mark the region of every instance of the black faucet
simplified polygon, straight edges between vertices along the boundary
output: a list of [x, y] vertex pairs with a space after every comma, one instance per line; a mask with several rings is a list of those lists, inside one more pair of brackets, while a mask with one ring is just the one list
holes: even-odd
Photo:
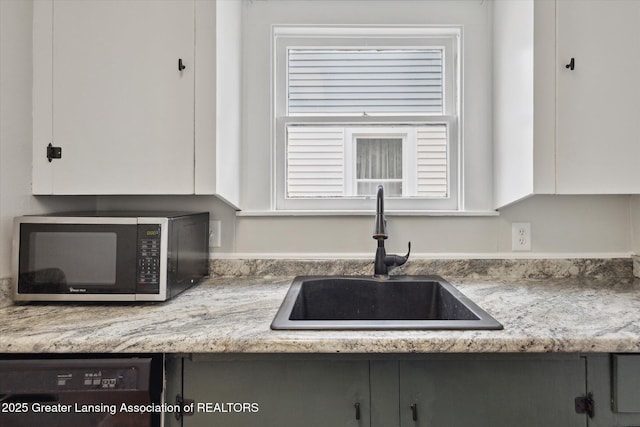
[[388, 273], [389, 267], [393, 267], [403, 265], [409, 258], [411, 247], [411, 242], [408, 243], [408, 252], [405, 256], [393, 255], [387, 255], [384, 245], [384, 240], [388, 238], [386, 227], [386, 220], [384, 214], [384, 192], [382, 184], [377, 186], [377, 200], [375, 222], [373, 235], [372, 237], [378, 241], [374, 264], [374, 277], [384, 278], [388, 277]]

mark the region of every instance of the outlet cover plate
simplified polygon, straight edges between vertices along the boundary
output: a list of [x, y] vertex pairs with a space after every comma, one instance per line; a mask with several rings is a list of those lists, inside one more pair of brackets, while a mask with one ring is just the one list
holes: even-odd
[[523, 223], [512, 223], [512, 251], [531, 251], [531, 224], [522, 222]]

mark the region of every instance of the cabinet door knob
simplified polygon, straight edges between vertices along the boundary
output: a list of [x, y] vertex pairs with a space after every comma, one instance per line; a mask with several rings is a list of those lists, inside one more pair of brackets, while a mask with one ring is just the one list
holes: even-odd
[[572, 70], [576, 69], [575, 68], [575, 58], [572, 57], [570, 60], [569, 64], [565, 65], [565, 68]]
[[183, 63], [183, 61], [180, 57], [178, 60], [178, 70], [181, 71], [185, 69], [186, 67]]
[[355, 416], [356, 420], [360, 420], [361, 416], [360, 405], [360, 403], [355, 403]]
[[417, 403], [416, 405], [415, 403], [410, 406], [412, 413], [412, 417], [413, 421], [417, 421], [418, 416], [417, 409]]

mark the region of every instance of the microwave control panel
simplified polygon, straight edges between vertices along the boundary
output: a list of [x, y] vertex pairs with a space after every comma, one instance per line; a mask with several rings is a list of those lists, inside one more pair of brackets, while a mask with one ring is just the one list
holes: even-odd
[[142, 293], [157, 293], [159, 289], [160, 273], [160, 246], [161, 228], [159, 224], [138, 224], [138, 231], [137, 268], [137, 292]]

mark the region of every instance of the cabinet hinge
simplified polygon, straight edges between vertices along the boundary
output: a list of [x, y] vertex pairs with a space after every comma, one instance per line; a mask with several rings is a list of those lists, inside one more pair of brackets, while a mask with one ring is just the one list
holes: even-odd
[[575, 397], [575, 409], [576, 413], [581, 414], [587, 414], [590, 418], [594, 418], [594, 409], [595, 403], [593, 398], [593, 394], [590, 392], [585, 396]]
[[175, 411], [175, 416], [176, 420], [180, 420], [185, 416], [191, 416], [194, 414], [195, 406], [195, 401], [192, 399], [183, 398], [182, 394], [176, 394], [176, 405], [179, 406], [179, 411]]
[[62, 148], [60, 147], [56, 147], [52, 146], [52, 143], [49, 143], [47, 147], [46, 154], [47, 152], [47, 158], [50, 163], [54, 159], [61, 159], [62, 157]]

